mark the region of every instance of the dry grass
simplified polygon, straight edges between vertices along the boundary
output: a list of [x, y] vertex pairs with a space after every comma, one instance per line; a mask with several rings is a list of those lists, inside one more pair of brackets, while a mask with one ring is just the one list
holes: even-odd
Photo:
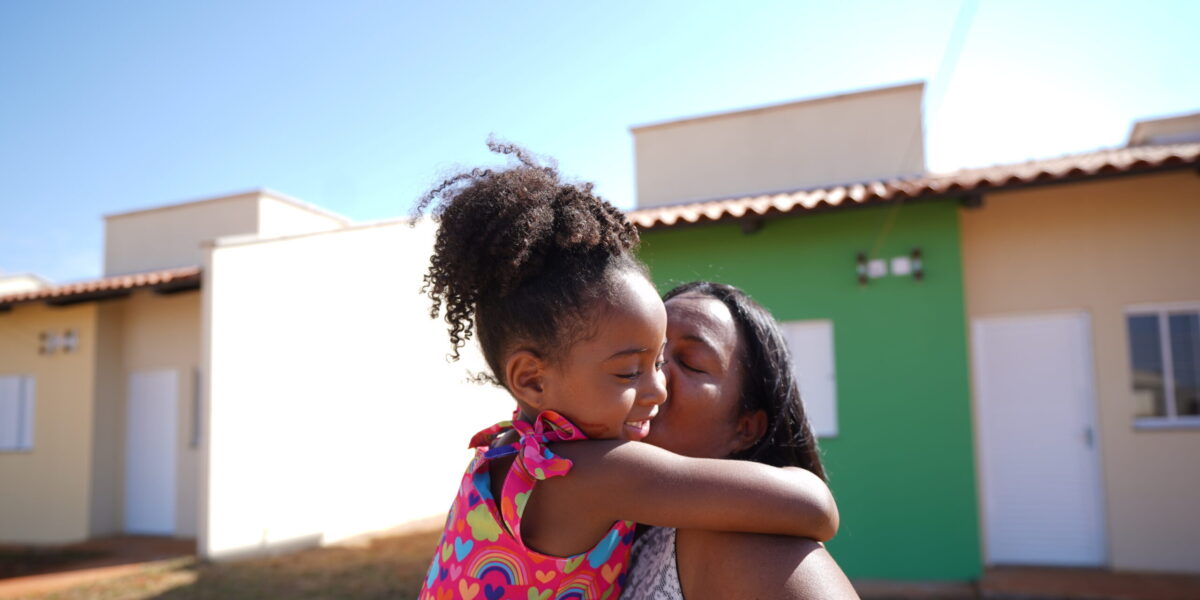
[[364, 547], [334, 547], [308, 550], [282, 556], [215, 564], [198, 563], [192, 559], [178, 559], [153, 563], [137, 574], [81, 586], [38, 597], [42, 600], [139, 600], [147, 599], [182, 600], [284, 598], [309, 599], [414, 599], [441, 531], [429, 531], [373, 540]]

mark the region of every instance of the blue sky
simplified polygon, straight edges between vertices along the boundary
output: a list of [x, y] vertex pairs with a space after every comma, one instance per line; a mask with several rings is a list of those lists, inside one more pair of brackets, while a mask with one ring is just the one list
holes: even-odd
[[557, 159], [564, 173], [597, 183], [600, 193], [623, 208], [633, 206], [632, 125], [920, 80], [927, 80], [926, 149], [928, 167], [939, 171], [1079, 152], [1123, 143], [1134, 119], [1200, 110], [1200, 2], [1082, 2], [979, 0], [951, 78], [934, 80], [961, 4], [955, 1], [893, 2], [413, 2], [35, 2], [0, 2], [0, 272], [34, 272], [60, 282], [100, 275], [103, 215], [266, 186], [362, 221], [398, 217], [436, 178], [456, 166], [493, 162], [483, 144], [490, 132]]

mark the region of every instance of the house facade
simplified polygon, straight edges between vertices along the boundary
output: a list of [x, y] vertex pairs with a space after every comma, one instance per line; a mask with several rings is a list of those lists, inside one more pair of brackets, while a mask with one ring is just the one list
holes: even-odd
[[[817, 185], [804, 182], [780, 193], [778, 183], [640, 207], [629, 214], [644, 232], [642, 255], [662, 289], [697, 278], [742, 286], [775, 314], [791, 339], [803, 397], [815, 425], [835, 414], [837, 424], [816, 426], [844, 524], [830, 548], [851, 577], [968, 580], [988, 565], [1088, 566], [1124, 570], [1199, 572], [1200, 532], [1187, 514], [1200, 497], [1200, 480], [1192, 463], [1200, 450], [1197, 386], [1200, 237], [1195, 235], [1200, 219], [1200, 144], [1188, 141], [1190, 116], [1136, 125], [1128, 147], [1029, 163], [914, 177], [899, 173]], [[638, 164], [638, 172], [662, 171], [720, 181], [733, 162], [718, 158], [738, 146], [656, 153]], [[670, 126], [693, 130], [678, 139], [704, 140], [705, 130], [724, 120], [713, 139], [727, 139], [726, 128], [747, 116], [734, 113], [680, 121]], [[796, 136], [793, 117], [779, 110], [779, 125], [753, 127], [764, 149], [786, 145], [763, 131]], [[813, 321], [830, 323], [832, 348], [814, 352], [813, 339], [792, 336]], [[844, 121], [825, 119], [814, 138], [829, 141], [828, 128], [861, 131], [849, 110]], [[836, 393], [804, 379], [806, 369], [828, 372], [832, 363]], [[867, 164], [878, 163], [869, 144], [861, 146]], [[755, 109], [755, 120], [771, 119], [771, 109]], [[826, 171], [821, 164], [807, 164], [804, 171]]]
[[[0, 411], [5, 431], [0, 440], [0, 483], [5, 489], [0, 507], [0, 540], [4, 543], [64, 543], [119, 533], [195, 536], [197, 523], [195, 510], [197, 458], [193, 416], [199, 352], [199, 275], [196, 269], [175, 269], [147, 275], [106, 278], [79, 286], [48, 286], [40, 290], [2, 297], [6, 307], [0, 314]], [[142, 449], [152, 443], [154, 452]]]
[[[640, 205], [628, 215], [643, 233], [641, 253], [661, 291], [700, 278], [741, 286], [781, 320], [842, 515], [842, 530], [829, 546], [850, 577], [972, 581], [989, 565], [1024, 564], [1199, 573], [1200, 527], [1192, 516], [1200, 495], [1195, 459], [1200, 453], [1200, 235], [1200, 147], [1189, 116], [1138, 124], [1126, 148], [941, 175], [924, 173], [920, 84], [916, 84], [634, 128]], [[273, 192], [257, 191], [106, 217], [104, 277], [66, 286], [18, 276], [0, 282], [0, 543], [63, 543], [124, 532], [195, 538], [201, 556], [220, 559], [323, 544], [442, 513], [469, 453], [463, 446], [475, 429], [506, 417], [512, 403], [501, 390], [467, 383], [483, 364], [474, 347], [449, 364], [445, 332], [418, 291], [433, 239], [430, 223], [355, 223]]]
[[[979, 440], [986, 554], [998, 560], [1019, 562], [1026, 556], [1127, 570], [1200, 572], [1200, 523], [1192, 516], [1200, 498], [1200, 330], [1200, 177], [1195, 168], [1197, 144], [1173, 150], [1191, 157], [1194, 166], [1138, 175], [984, 194], [981, 206], [960, 213], [967, 313], [972, 331], [977, 435]], [[1074, 478], [1013, 468], [1053, 460]], [[1037, 513], [1038, 531], [1020, 526], [1031, 512]], [[1019, 426], [1022, 442], [1015, 449], [1008, 440]]]

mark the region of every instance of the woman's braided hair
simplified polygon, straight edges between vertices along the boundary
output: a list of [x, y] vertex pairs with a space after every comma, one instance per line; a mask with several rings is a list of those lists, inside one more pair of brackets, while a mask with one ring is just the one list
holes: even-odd
[[504, 385], [503, 359], [511, 352], [522, 348], [552, 362], [574, 342], [590, 335], [591, 310], [612, 294], [614, 273], [632, 270], [645, 274], [645, 269], [630, 253], [640, 240], [636, 229], [617, 208], [596, 196], [591, 183], [575, 184], [562, 182], [556, 167], [539, 165], [527, 151], [515, 145], [488, 140], [488, 147], [494, 152], [516, 158], [517, 164], [504, 169], [475, 169], [455, 174], [425, 194], [414, 211], [417, 218], [428, 209], [439, 224], [429, 268], [421, 291], [432, 298], [431, 318], [444, 312], [454, 360], [473, 333], [478, 335], [482, 351], [492, 372], [491, 381]]

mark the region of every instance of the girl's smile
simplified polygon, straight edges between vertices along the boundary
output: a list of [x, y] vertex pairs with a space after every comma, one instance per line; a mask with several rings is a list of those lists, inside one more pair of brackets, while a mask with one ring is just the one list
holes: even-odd
[[555, 361], [538, 361], [540, 372], [535, 378], [517, 372], [511, 379], [520, 392], [515, 396], [528, 407], [527, 418], [543, 410], [555, 410], [582, 429], [590, 439], [642, 440], [651, 432], [651, 420], [658, 414], [658, 406], [666, 399], [666, 385], [662, 359], [667, 322], [665, 307], [651, 283], [640, 272], [613, 273], [613, 294], [589, 317], [596, 324], [590, 337], [577, 341], [562, 359]]

